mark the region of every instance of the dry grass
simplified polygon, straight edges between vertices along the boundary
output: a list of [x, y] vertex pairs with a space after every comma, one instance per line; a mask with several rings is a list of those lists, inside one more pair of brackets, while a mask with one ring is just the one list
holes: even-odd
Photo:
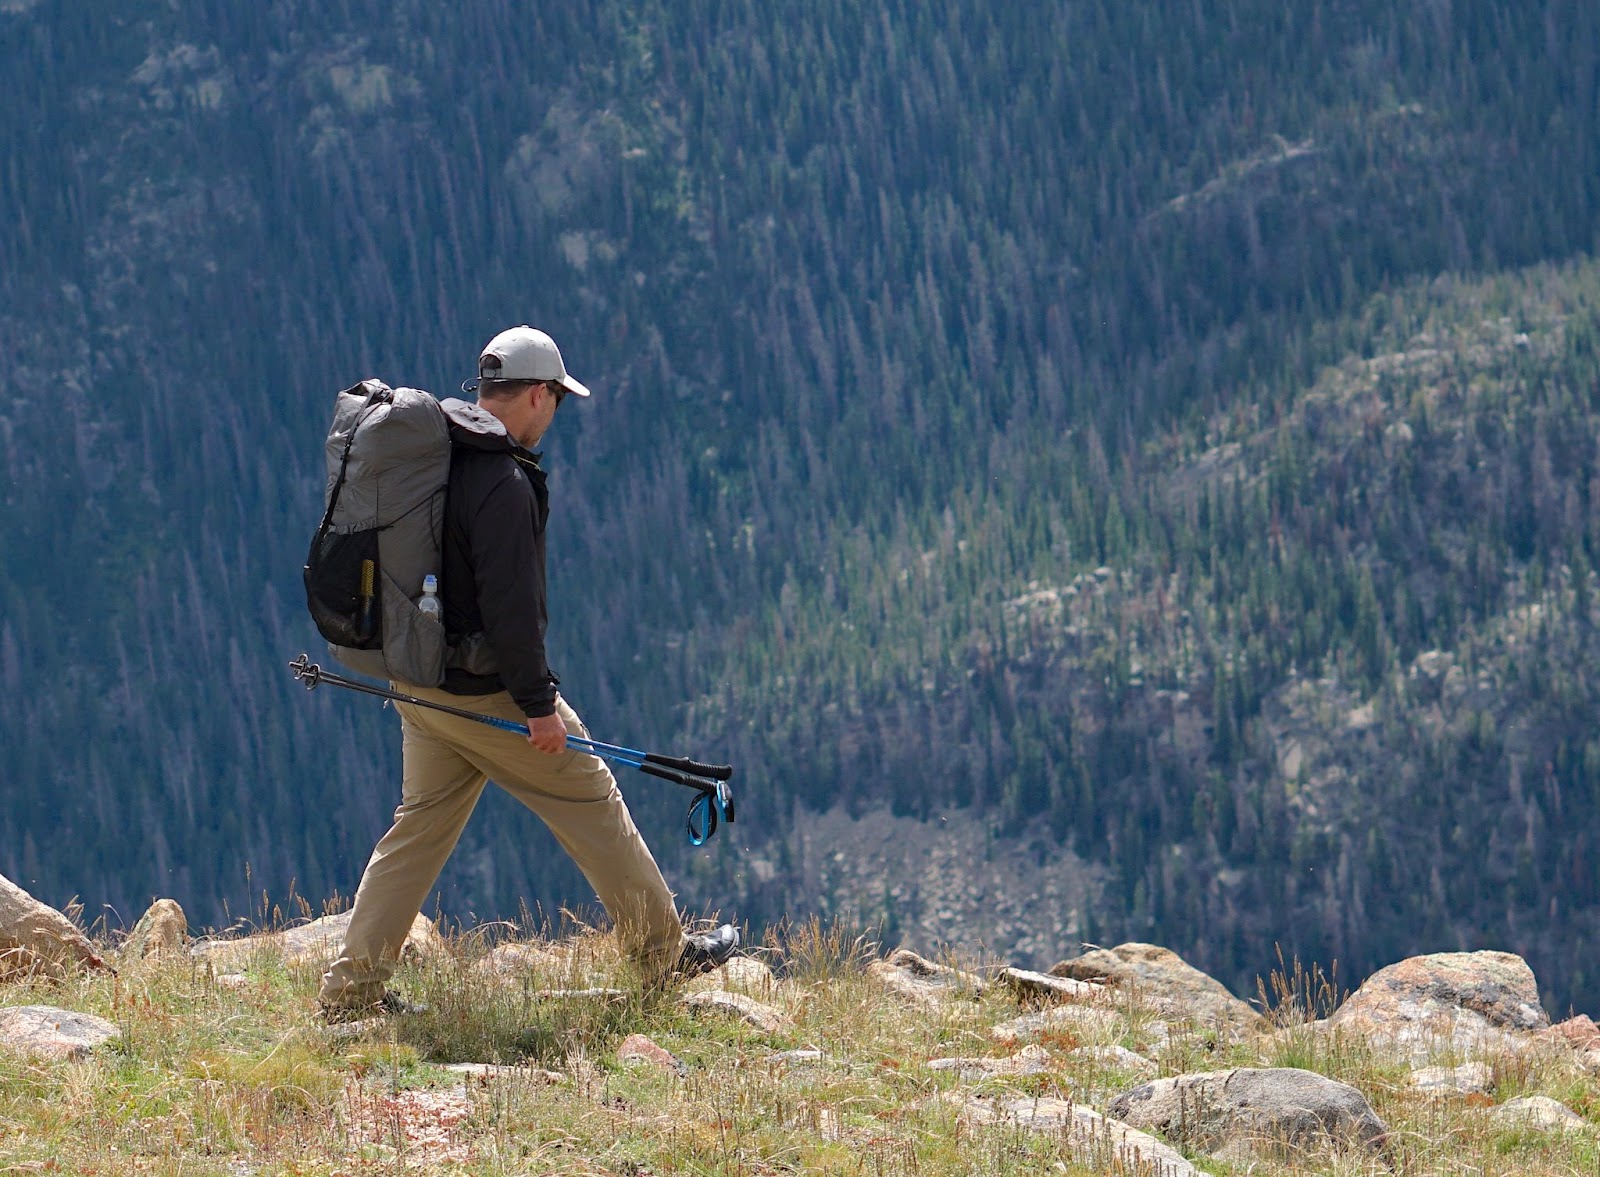
[[[123, 1041], [81, 1062], [35, 1063], [0, 1054], [0, 1174], [355, 1174], [359, 1173], [566, 1174], [1086, 1174], [1106, 1171], [1104, 1159], [1076, 1158], [1059, 1137], [1006, 1124], [979, 1126], [961, 1113], [971, 1096], [1070, 1098], [1097, 1107], [1140, 1081], [1133, 1070], [1079, 1048], [1125, 1046], [1146, 1052], [1164, 1075], [1236, 1065], [1305, 1065], [1360, 1088], [1393, 1131], [1389, 1157], [1312, 1155], [1245, 1166], [1192, 1157], [1207, 1173], [1600, 1174], [1600, 1082], [1555, 1053], [1492, 1060], [1497, 1086], [1491, 1097], [1427, 1098], [1410, 1087], [1405, 1069], [1356, 1043], [1298, 1033], [1333, 1000], [1317, 974], [1283, 969], [1267, 1004], [1285, 1038], [1231, 1047], [1181, 1027], [1165, 1037], [1151, 1012], [1121, 1001], [1038, 1040], [1049, 1054], [1043, 1073], [968, 1081], [926, 1065], [937, 1056], [1006, 1057], [1020, 1046], [990, 1033], [1025, 1010], [999, 985], [933, 1013], [911, 1009], [881, 992], [864, 973], [881, 948], [857, 928], [814, 921], [775, 932], [759, 950], [779, 979], [750, 995], [789, 1016], [788, 1028], [766, 1034], [724, 1015], [686, 1010], [674, 993], [645, 995], [604, 936], [587, 933], [527, 953], [507, 976], [490, 972], [488, 936], [457, 935], [436, 958], [405, 966], [399, 986], [428, 1011], [338, 1034], [314, 1019], [315, 968], [290, 968], [269, 952], [252, 957], [245, 984], [219, 984], [204, 964], [123, 962], [119, 976], [12, 986], [0, 992], [3, 1004], [49, 1004], [101, 1014], [122, 1028]], [[1592, 1127], [1567, 1135], [1496, 1127], [1487, 1105], [1528, 1093], [1550, 1094], [1587, 1118]], [[682, 1060], [681, 1071], [617, 1062], [618, 1044], [641, 1032]], [[622, 987], [623, 998], [552, 999], [543, 990]], [[507, 1070], [480, 1079], [444, 1069], [458, 1062], [507, 1064]]]

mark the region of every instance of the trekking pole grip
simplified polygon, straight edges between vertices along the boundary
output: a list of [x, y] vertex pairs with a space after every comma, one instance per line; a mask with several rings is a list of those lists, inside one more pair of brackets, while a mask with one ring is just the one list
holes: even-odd
[[653, 753], [648, 753], [645, 758], [649, 763], [661, 765], [693, 775], [724, 781], [730, 780], [735, 768], [730, 765], [715, 765], [698, 762], [690, 759]]
[[644, 763], [636, 766], [642, 773], [703, 792], [713, 792], [709, 782], [697, 779], [692, 774], [669, 767], [663, 767], [655, 763]]

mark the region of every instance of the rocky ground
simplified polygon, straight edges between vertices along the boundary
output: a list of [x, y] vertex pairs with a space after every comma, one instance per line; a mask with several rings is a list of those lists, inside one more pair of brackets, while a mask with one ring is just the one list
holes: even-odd
[[[1070, 955], [1043, 972], [985, 959], [929, 959], [904, 948], [885, 955], [819, 923], [806, 935], [757, 947], [719, 970], [647, 999], [597, 932], [557, 941], [491, 935], [444, 941], [425, 918], [415, 924], [400, 979], [424, 1006], [329, 1027], [314, 1017], [314, 981], [337, 950], [347, 915], [241, 937], [191, 941], [178, 905], [161, 900], [120, 944], [55, 967], [15, 945], [0, 1012], [0, 1171], [32, 1171], [65, 1148], [71, 1171], [278, 1172], [556, 1172], [609, 1173], [830, 1171], [991, 1173], [1582, 1173], [1600, 1160], [1600, 1027], [1582, 1015], [1552, 1026], [1527, 963], [1511, 953], [1484, 951], [1415, 956], [1382, 969], [1346, 999], [1300, 975], [1276, 977], [1268, 1007], [1248, 1003], [1162, 946], [1132, 943]], [[59, 1136], [96, 1116], [101, 1127], [68, 1149]]]

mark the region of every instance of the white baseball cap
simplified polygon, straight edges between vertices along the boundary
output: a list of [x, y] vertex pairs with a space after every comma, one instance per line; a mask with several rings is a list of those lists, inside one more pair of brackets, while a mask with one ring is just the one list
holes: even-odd
[[483, 380], [541, 381], [555, 382], [566, 391], [581, 397], [591, 396], [590, 390], [567, 373], [557, 346], [548, 334], [524, 324], [500, 332], [485, 345], [478, 359], [479, 378]]

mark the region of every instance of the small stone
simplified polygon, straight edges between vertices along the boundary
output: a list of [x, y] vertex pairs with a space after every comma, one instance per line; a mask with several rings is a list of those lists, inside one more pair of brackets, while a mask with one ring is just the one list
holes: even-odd
[[885, 960], [873, 962], [867, 969], [867, 975], [888, 991], [923, 1009], [932, 1010], [941, 1008], [951, 999], [961, 997], [976, 999], [982, 996], [984, 988], [982, 980], [975, 975], [929, 961], [906, 949], [899, 949]]
[[[334, 961], [342, 947], [345, 933], [350, 923], [351, 913], [346, 912], [293, 927], [281, 933], [286, 964], [325, 967]], [[443, 946], [432, 919], [418, 913], [412, 922], [401, 951], [402, 959], [422, 959], [434, 954]]]
[[1088, 1000], [1105, 993], [1105, 986], [1101, 984], [1008, 967], [1000, 973], [1001, 980], [1025, 999]]
[[569, 942], [528, 941], [500, 943], [472, 966], [472, 972], [508, 981], [534, 979], [553, 989], [590, 987], [597, 975], [592, 949], [580, 951], [577, 945]]
[[1470, 1062], [1453, 1068], [1436, 1066], [1417, 1069], [1410, 1074], [1409, 1081], [1414, 1088], [1431, 1095], [1446, 1094], [1481, 1094], [1491, 1091], [1495, 1085], [1493, 1070], [1483, 1062]]
[[1541, 1033], [1541, 1037], [1559, 1040], [1579, 1051], [1600, 1049], [1600, 1028], [1588, 1015], [1580, 1015], [1562, 1022]]
[[1155, 1077], [1159, 1069], [1155, 1061], [1120, 1045], [1108, 1045], [1079, 1047], [1069, 1052], [1068, 1058], [1080, 1060], [1102, 1067], [1127, 1071], [1141, 1078]]
[[1114, 1034], [1121, 1024], [1118, 1015], [1109, 1009], [1067, 1005], [1025, 1015], [995, 1025], [990, 1031], [990, 1037], [1000, 1041], [1016, 1040], [1039, 1037], [1047, 1033], [1072, 1035], [1081, 1042], [1086, 1039], [1105, 1038]]
[[[239, 972], [260, 951], [280, 953], [288, 965], [327, 967], [337, 958], [352, 913], [346, 912], [293, 927], [281, 932], [264, 933], [232, 939], [210, 939], [198, 941], [190, 949], [191, 955], [207, 961], [216, 971]], [[432, 921], [419, 913], [414, 920], [402, 949], [404, 958], [424, 957], [442, 948], [442, 942]]]
[[926, 1063], [929, 1069], [937, 1072], [954, 1071], [963, 1082], [974, 1082], [990, 1078], [1038, 1074], [1051, 1069], [1049, 1052], [1039, 1045], [1028, 1045], [1016, 1054], [1005, 1058], [965, 1057], [936, 1058]]
[[720, 990], [712, 990], [685, 994], [681, 1002], [690, 1009], [712, 1009], [731, 1014], [764, 1033], [775, 1033], [791, 1025], [790, 1019], [782, 1013], [758, 1002], [747, 995]]
[[1015, 1123], [1026, 1130], [1057, 1134], [1077, 1164], [1097, 1173], [1147, 1173], [1170, 1177], [1203, 1177], [1179, 1152], [1144, 1132], [1078, 1104], [1057, 1098], [1019, 1098], [1002, 1101], [967, 1099], [961, 1106], [963, 1119], [978, 1124]]
[[533, 1067], [478, 1063], [456, 1063], [443, 1066], [445, 1071], [487, 1084], [492, 1080], [501, 1079], [530, 1082], [541, 1085], [553, 1085], [565, 1082], [566, 1076], [561, 1073]]
[[624, 1039], [617, 1051], [618, 1060], [625, 1063], [642, 1063], [673, 1072], [680, 1077], [687, 1077], [687, 1066], [683, 1061], [642, 1034], [633, 1034]]
[[762, 998], [771, 997], [776, 990], [777, 982], [769, 966], [763, 961], [747, 956], [733, 956], [721, 966], [691, 980], [686, 987], [691, 990], [715, 989], [740, 992]]

